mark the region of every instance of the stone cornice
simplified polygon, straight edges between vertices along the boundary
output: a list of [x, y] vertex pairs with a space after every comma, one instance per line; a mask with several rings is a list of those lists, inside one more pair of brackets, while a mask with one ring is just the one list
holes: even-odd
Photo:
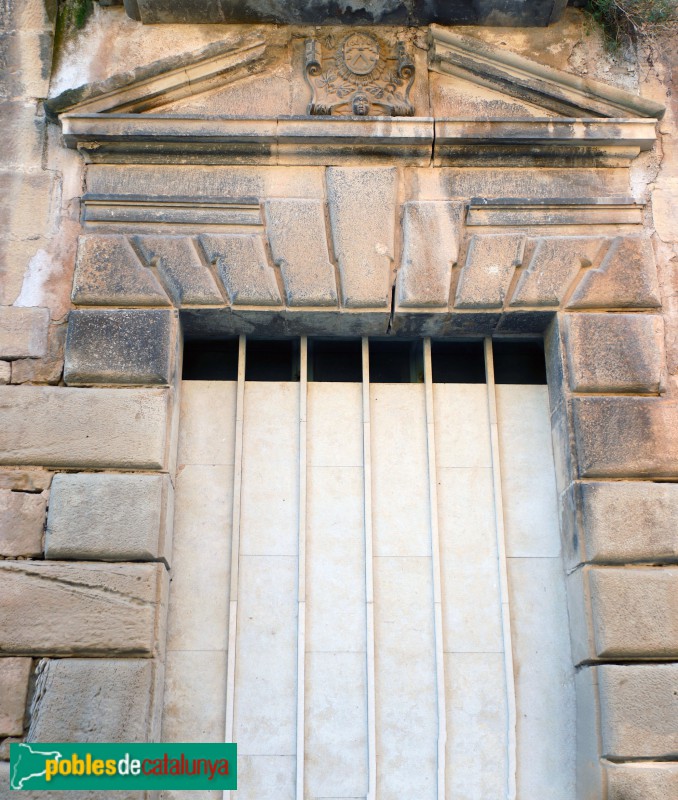
[[60, 116], [66, 145], [80, 150], [88, 161], [166, 163], [181, 161], [194, 163], [319, 164], [396, 161], [404, 164], [437, 165], [461, 163], [591, 165], [605, 166], [626, 164], [643, 150], [651, 149], [656, 136], [654, 119], [555, 119], [435, 120], [428, 118], [281, 117], [277, 118], [207, 117], [185, 117], [145, 114], [73, 113]]
[[662, 118], [666, 108], [660, 103], [639, 97], [623, 90], [546, 66], [508, 51], [471, 38], [460, 36], [433, 24], [430, 29], [429, 68], [434, 71], [455, 76], [537, 105], [568, 117], [647, 117]]

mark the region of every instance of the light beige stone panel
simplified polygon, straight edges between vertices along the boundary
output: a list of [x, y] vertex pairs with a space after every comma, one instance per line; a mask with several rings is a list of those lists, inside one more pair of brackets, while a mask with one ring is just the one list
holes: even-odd
[[128, 389], [87, 389], [52, 387], [0, 386], [0, 464], [11, 464], [85, 468], [110, 468], [163, 469], [166, 463], [166, 443], [169, 418], [170, 392], [166, 390]]
[[675, 723], [678, 716], [678, 664], [623, 665], [604, 665], [597, 667], [601, 712], [602, 756], [616, 760], [642, 758], [668, 758], [675, 759], [678, 754], [678, 728]]
[[523, 234], [487, 234], [473, 236], [469, 244], [466, 261], [460, 276], [454, 305], [458, 308], [499, 308], [503, 307], [515, 268], [521, 264], [526, 240]]
[[537, 239], [536, 246], [529, 264], [520, 277], [510, 302], [511, 307], [537, 306], [542, 307], [558, 307], [570, 286], [583, 268], [591, 266], [604, 241], [601, 237], [545, 237]]
[[678, 568], [666, 567], [657, 568], [647, 567], [626, 568], [618, 567], [595, 567], [585, 566], [583, 570], [589, 585], [593, 631], [593, 651], [580, 657], [609, 659], [674, 658], [678, 657]]
[[9, 359], [26, 358], [39, 358], [45, 355], [47, 346], [47, 336], [50, 316], [48, 308], [0, 307], [0, 358]]
[[363, 467], [362, 388], [360, 383], [308, 382], [308, 395], [307, 462], [310, 467]]
[[648, 314], [587, 314], [564, 314], [564, 331], [569, 373], [570, 389], [580, 392], [658, 392], [662, 386], [664, 362], [664, 324], [661, 316]]
[[403, 250], [397, 282], [398, 306], [404, 308], [448, 308], [452, 267], [457, 261], [460, 241], [463, 207], [460, 203], [427, 201], [410, 201], [403, 205]]
[[41, 662], [31, 713], [31, 723], [27, 740], [33, 742], [67, 741], [82, 742], [134, 742], [157, 741], [159, 737], [159, 709], [157, 689], [162, 673], [159, 663], [151, 659], [93, 659], [69, 658]]
[[608, 800], [668, 800], [668, 798], [678, 797], [678, 762], [663, 762], [651, 761], [638, 763], [621, 763], [605, 762], [605, 769], [608, 785]]
[[333, 244], [339, 267], [343, 305], [350, 308], [371, 307], [382, 308], [389, 304], [393, 273], [396, 207], [396, 196], [398, 184], [398, 174], [396, 168], [380, 168], [370, 169], [329, 167], [326, 173], [328, 201]]
[[642, 561], [678, 561], [678, 538], [676, 534], [676, 521], [678, 517], [678, 486], [671, 483], [661, 483], [624, 481], [620, 482], [589, 482], [577, 484], [578, 505], [581, 509], [582, 519], [578, 532], [580, 549], [578, 557], [575, 549], [571, 544], [571, 563], [576, 560], [604, 563], [624, 563]]
[[177, 460], [179, 465], [192, 464], [215, 465], [234, 465], [236, 381], [183, 381], [181, 388], [181, 398], [179, 439]]
[[166, 603], [168, 580], [164, 564], [104, 565], [5, 561], [0, 563], [0, 629], [2, 633], [0, 651], [9, 654], [67, 655], [128, 654], [147, 655], [156, 653], [164, 637], [162, 605]]
[[215, 266], [231, 301], [234, 306], [245, 305], [276, 307], [282, 305], [274, 268], [269, 262], [264, 246], [263, 238], [259, 235], [243, 234], [232, 234], [228, 235], [204, 235], [200, 238], [208, 258]]
[[46, 557], [50, 559], [71, 559], [117, 561], [146, 561], [170, 557], [172, 515], [174, 502], [172, 485], [168, 475], [88, 474], [57, 474], [52, 481], [45, 547]]
[[19, 556], [37, 556], [42, 553], [43, 545], [43, 533], [45, 525], [46, 499], [43, 494], [27, 493], [0, 489], [0, 556], [12, 558]]
[[248, 755], [238, 752], [238, 800], [260, 800], [267, 796], [280, 800], [295, 800], [296, 796], [296, 757], [287, 755], [273, 756]]
[[282, 273], [286, 301], [289, 306], [337, 306], [337, 295], [335, 273], [327, 249], [327, 236], [323, 203], [316, 200], [292, 199], [266, 200], [264, 206], [268, 236], [273, 258]]
[[31, 658], [1, 658], [0, 663], [0, 737], [12, 736], [19, 737], [23, 735], [31, 662]]
[[568, 303], [568, 307], [577, 309], [592, 308], [658, 308], [661, 304], [654, 253], [649, 239], [639, 236], [615, 237], [599, 267], [589, 271], [582, 279]]

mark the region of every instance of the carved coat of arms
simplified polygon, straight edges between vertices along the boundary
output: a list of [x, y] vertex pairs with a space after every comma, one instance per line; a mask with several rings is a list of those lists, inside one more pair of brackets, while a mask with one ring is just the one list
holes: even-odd
[[331, 36], [322, 41], [315, 39], [307, 39], [305, 45], [305, 76], [312, 90], [312, 98], [307, 112], [312, 115], [373, 115], [412, 116], [415, 110], [408, 97], [414, 80], [415, 68], [403, 42], [398, 41], [394, 46], [390, 46], [371, 33], [353, 31], [337, 42]]

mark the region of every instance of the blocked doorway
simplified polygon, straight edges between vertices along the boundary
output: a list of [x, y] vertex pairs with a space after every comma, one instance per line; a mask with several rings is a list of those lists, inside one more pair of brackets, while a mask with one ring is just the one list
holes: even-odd
[[211, 344], [187, 344], [182, 391], [163, 741], [237, 741], [239, 748], [239, 800], [350, 798], [479, 800], [516, 797], [526, 800], [574, 797], [574, 695], [547, 393], [538, 343], [522, 341], [332, 340], [308, 338], [267, 341], [242, 337]]

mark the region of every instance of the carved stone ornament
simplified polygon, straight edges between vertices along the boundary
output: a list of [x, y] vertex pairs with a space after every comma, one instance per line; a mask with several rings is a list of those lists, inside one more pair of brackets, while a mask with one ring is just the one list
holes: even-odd
[[415, 66], [406, 49], [404, 42], [396, 42], [395, 46], [388, 45], [370, 32], [352, 31], [337, 42], [333, 36], [328, 36], [321, 41], [314, 38], [305, 41], [305, 75], [313, 94], [307, 112], [312, 115], [358, 115], [414, 116], [414, 107], [408, 98], [414, 80]]

